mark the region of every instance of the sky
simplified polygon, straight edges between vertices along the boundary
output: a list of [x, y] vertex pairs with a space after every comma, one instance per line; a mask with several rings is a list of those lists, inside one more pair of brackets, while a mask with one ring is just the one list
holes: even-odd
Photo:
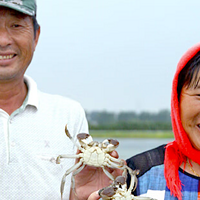
[[37, 18], [41, 28], [41, 35], [34, 56], [33, 60], [26, 73], [36, 81], [39, 89], [44, 92], [65, 96], [73, 99], [79, 102], [87, 112], [97, 111], [120, 112], [128, 111], [141, 112], [145, 111], [152, 112], [157, 112], [164, 109], [170, 109], [171, 84], [176, 68], [177, 63], [185, 51], [193, 45], [200, 42], [200, 0], [194, 0], [187, 1], [179, 0], [169, 0], [165, 1], [155, 0], [54, 0], [37, 0], [38, 8]]

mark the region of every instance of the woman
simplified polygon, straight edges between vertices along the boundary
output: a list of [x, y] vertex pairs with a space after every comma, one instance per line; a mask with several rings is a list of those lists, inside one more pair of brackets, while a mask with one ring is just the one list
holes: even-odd
[[[134, 195], [149, 196], [161, 200], [196, 200], [200, 199], [200, 174], [200, 44], [196, 44], [185, 53], [180, 60], [177, 66], [177, 70], [174, 77], [172, 86], [171, 107], [171, 112], [172, 124], [175, 140], [167, 145], [163, 145], [159, 147], [132, 157], [127, 160], [127, 165], [133, 169], [140, 169], [140, 173], [138, 177], [138, 185]], [[96, 192], [89, 196], [89, 200], [94, 200], [99, 198]]]

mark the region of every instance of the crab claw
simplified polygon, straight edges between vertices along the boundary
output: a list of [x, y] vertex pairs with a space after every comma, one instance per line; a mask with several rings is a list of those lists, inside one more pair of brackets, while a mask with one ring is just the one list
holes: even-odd
[[65, 128], [65, 132], [67, 136], [74, 144], [78, 149], [79, 147], [79, 146], [73, 139], [71, 135], [68, 130], [67, 125], [66, 123]]
[[117, 179], [114, 180], [114, 185], [124, 185], [126, 182], [126, 178], [123, 176], [119, 176], [115, 178]]
[[88, 143], [87, 139], [92, 136], [88, 135], [90, 134], [84, 133], [80, 133], [77, 135], [77, 139], [78, 139], [80, 144], [82, 147], [86, 147]]
[[84, 140], [88, 138], [90, 135], [86, 133], [79, 133], [77, 136], [78, 140], [81, 141], [79, 140]]
[[71, 139], [72, 139], [72, 138], [68, 130], [67, 125], [66, 123], [65, 128], [65, 132], [67, 136]]
[[110, 199], [110, 197], [114, 196], [116, 194], [117, 188], [118, 187], [113, 186], [109, 186], [104, 188], [100, 190], [99, 191], [99, 196], [103, 198], [101, 199]]
[[118, 140], [112, 139], [107, 139], [102, 142], [102, 147], [107, 149], [107, 152], [111, 152], [115, 150], [119, 145], [119, 144]]

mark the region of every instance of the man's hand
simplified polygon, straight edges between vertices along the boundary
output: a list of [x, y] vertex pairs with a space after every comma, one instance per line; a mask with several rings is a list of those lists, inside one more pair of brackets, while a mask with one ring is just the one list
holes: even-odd
[[[103, 171], [101, 168], [93, 167], [89, 166], [85, 166], [85, 168], [75, 176], [75, 191], [72, 190], [74, 189], [71, 189], [70, 200], [87, 200], [89, 196], [91, 200], [93, 200], [91, 198], [95, 198], [95, 194], [93, 194], [92, 194], [93, 192], [103, 188], [111, 184], [113, 182], [108, 177]], [[114, 177], [114, 178], [122, 174], [122, 170], [118, 169], [114, 169], [106, 168]], [[118, 153], [115, 151], [114, 150], [111, 154], [112, 157], [118, 158]], [[97, 193], [96, 196], [97, 197], [98, 197]], [[91, 196], [90, 196], [91, 194], [93, 195]]]
[[95, 191], [97, 192], [93, 192], [89, 197], [88, 200], [96, 200], [100, 199], [100, 197], [98, 193], [98, 191]]

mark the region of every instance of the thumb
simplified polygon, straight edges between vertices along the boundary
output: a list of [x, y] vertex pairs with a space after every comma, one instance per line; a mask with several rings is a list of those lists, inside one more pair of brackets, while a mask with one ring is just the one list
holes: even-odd
[[93, 192], [89, 197], [88, 200], [96, 200], [100, 199], [100, 197], [98, 193], [98, 191], [95, 191], [97, 192]]

